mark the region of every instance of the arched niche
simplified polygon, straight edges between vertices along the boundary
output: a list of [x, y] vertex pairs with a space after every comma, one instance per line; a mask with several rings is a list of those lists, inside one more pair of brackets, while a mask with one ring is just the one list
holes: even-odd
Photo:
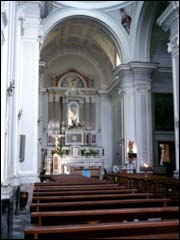
[[57, 85], [58, 87], [75, 88], [85, 88], [90, 87], [89, 83], [89, 79], [81, 74], [74, 70], [70, 70], [66, 72], [60, 76], [56, 77], [57, 81]]

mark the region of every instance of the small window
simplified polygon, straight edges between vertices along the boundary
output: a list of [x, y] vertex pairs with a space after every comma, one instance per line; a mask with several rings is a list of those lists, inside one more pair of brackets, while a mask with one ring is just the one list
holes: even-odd
[[121, 64], [121, 61], [118, 53], [116, 51], [116, 67]]

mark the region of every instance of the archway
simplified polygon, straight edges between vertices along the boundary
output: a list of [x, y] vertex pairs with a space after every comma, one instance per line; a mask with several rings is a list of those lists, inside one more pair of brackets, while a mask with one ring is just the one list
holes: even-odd
[[[73, 69], [84, 76], [89, 81], [87, 90], [81, 89], [77, 93], [82, 96], [75, 96], [79, 105], [84, 101], [86, 106], [78, 105], [79, 112], [80, 116], [78, 118], [80, 126], [85, 121], [85, 128], [81, 129], [87, 141], [83, 144], [91, 148], [94, 146], [103, 148], [105, 151], [105, 161], [106, 167], [110, 169], [112, 164], [112, 135], [111, 108], [111, 102], [107, 89], [114, 80], [112, 73], [117, 65], [117, 55], [120, 55], [121, 61], [128, 58], [128, 48], [126, 53], [120, 50], [122, 43], [116, 35], [118, 31], [125, 34], [123, 29], [113, 22], [117, 31], [111, 30], [110, 26], [104, 25], [110, 20], [106, 17], [98, 15], [98, 19], [86, 12], [86, 16], [79, 16], [79, 10], [65, 12], [65, 14], [57, 17], [55, 13], [50, 21], [51, 25], [48, 21], [44, 26], [44, 33], [43, 44], [41, 48], [41, 60], [46, 61], [47, 65], [46, 70], [41, 79], [42, 82], [41, 87], [46, 88], [46, 92], [42, 88], [41, 104], [40, 109], [40, 118], [43, 119], [39, 138], [42, 139], [42, 147], [46, 149], [46, 146], [51, 144], [49, 140], [51, 141], [56, 132], [60, 135], [65, 135], [65, 140], [62, 140], [61, 144], [67, 143], [66, 134], [67, 129], [66, 122], [68, 112], [66, 106], [70, 103], [68, 99], [70, 93], [72, 94], [71, 90], [63, 89], [58, 88], [57, 83], [58, 77], [60, 77], [67, 71]], [[129, 45], [123, 36], [124, 45]], [[98, 90], [106, 90], [102, 95]], [[58, 116], [61, 116], [60, 124], [58, 124]], [[44, 110], [48, 103], [49, 111]], [[47, 127], [51, 125], [51, 129]], [[48, 134], [48, 138], [44, 139]], [[102, 20], [104, 17], [104, 23]], [[63, 110], [60, 110], [61, 106]], [[106, 118], [104, 114], [107, 114]], [[59, 104], [60, 108], [58, 109]], [[112, 20], [111, 25], [112, 28]]]

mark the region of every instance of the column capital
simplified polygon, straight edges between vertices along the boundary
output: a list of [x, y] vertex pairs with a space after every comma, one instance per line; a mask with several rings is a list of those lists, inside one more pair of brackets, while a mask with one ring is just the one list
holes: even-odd
[[170, 4], [169, 5], [165, 10], [160, 16], [157, 20], [158, 25], [164, 29], [164, 31], [168, 31], [174, 23], [175, 21], [179, 21], [179, 2], [177, 1], [170, 1]]
[[141, 73], [147, 72], [151, 72], [156, 69], [157, 69], [158, 65], [158, 63], [142, 62], [138, 62], [132, 61], [134, 62], [130, 62], [126, 64], [123, 64], [119, 65], [119, 67], [115, 70], [113, 74], [114, 74], [115, 77], [119, 76], [122, 77], [128, 74], [129, 75], [130, 75], [135, 72], [143, 72]]
[[135, 90], [139, 90], [141, 89], [145, 90], [150, 90], [151, 88], [151, 79], [150, 74], [153, 70], [157, 69], [158, 65], [157, 63], [137, 62], [131, 62], [127, 64], [123, 64], [119, 67], [118, 72], [116, 70], [116, 77], [118, 74], [120, 78], [121, 78], [119, 90], [119, 94], [123, 94], [127, 92], [127, 91], [132, 94], [133, 94]]
[[108, 91], [106, 90], [99, 90], [98, 93], [101, 97], [109, 97], [110, 96]]

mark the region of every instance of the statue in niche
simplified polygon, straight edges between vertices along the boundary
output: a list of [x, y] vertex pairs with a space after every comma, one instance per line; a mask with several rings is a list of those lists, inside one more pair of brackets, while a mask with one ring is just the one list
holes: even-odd
[[121, 11], [120, 12], [122, 17], [121, 23], [129, 35], [130, 32], [131, 18], [125, 11], [123, 8], [119, 10]]
[[68, 121], [69, 125], [76, 126], [78, 121], [79, 121], [78, 107], [77, 103], [73, 102], [69, 104], [68, 115]]

